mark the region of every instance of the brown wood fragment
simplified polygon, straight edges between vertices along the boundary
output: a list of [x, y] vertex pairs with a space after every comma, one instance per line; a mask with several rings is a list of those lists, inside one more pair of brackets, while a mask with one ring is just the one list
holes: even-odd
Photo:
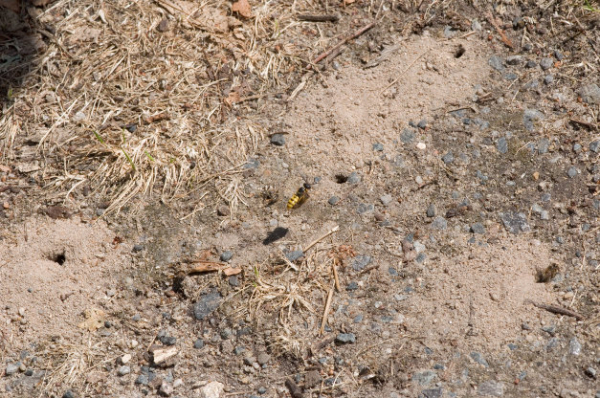
[[169, 347], [153, 346], [150, 350], [154, 364], [160, 364], [166, 361], [177, 354], [177, 348], [173, 346]]
[[207, 261], [194, 261], [194, 263], [198, 263], [201, 264], [197, 266], [188, 271], [188, 274], [195, 274], [200, 273], [213, 272], [221, 270], [226, 264], [217, 262]]
[[583, 315], [569, 309], [562, 307], [540, 303], [534, 302], [530, 300], [528, 302], [538, 308], [540, 308], [555, 314], [568, 316], [576, 318], [578, 320], [582, 320], [584, 319]]
[[514, 48], [512, 43], [511, 41], [500, 27], [489, 11], [487, 14], [486, 12], [486, 17], [490, 24], [495, 28], [497, 32], [500, 36], [501, 40], [504, 44], [512, 49]]
[[368, 30], [373, 27], [376, 23], [372, 22], [363, 27], [354, 33], [348, 36], [342, 40], [336, 45], [320, 54], [320, 55], [313, 60], [312, 64], [308, 65], [306, 69], [311, 69], [313, 65], [318, 63], [324, 59], [339, 48], [349, 41], [361, 35]]
[[335, 22], [339, 21], [340, 17], [340, 16], [336, 14], [328, 15], [318, 15], [306, 14], [302, 14], [297, 16], [297, 19], [302, 21], [315, 22]]

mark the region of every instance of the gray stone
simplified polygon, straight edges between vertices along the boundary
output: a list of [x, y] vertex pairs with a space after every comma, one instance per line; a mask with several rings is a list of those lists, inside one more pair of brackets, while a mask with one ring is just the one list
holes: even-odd
[[358, 214], [363, 215], [374, 211], [374, 205], [372, 204], [360, 203], [357, 209]]
[[569, 354], [572, 355], [576, 356], [580, 355], [582, 347], [581, 343], [578, 341], [577, 337], [574, 337], [570, 340], [569, 345]]
[[445, 164], [449, 164], [453, 162], [454, 161], [454, 157], [452, 152], [450, 150], [449, 152], [445, 154], [442, 158], [442, 160]]
[[413, 142], [415, 138], [415, 132], [412, 130], [407, 128], [405, 129], [404, 129], [400, 135], [400, 139], [402, 143], [407, 144], [409, 144]]
[[284, 146], [285, 144], [285, 136], [282, 134], [273, 134], [270, 140], [271, 144], [278, 146]]
[[142, 252], [140, 251], [144, 250], [144, 246], [140, 244], [135, 244], [133, 247], [132, 251], [135, 253]]
[[581, 87], [578, 93], [581, 97], [583, 101], [589, 104], [600, 104], [600, 87], [594, 83]]
[[75, 395], [72, 390], [67, 390], [62, 396], [62, 398], [75, 398]]
[[352, 266], [355, 271], [359, 271], [363, 270], [366, 266], [370, 264], [372, 260], [371, 256], [367, 255], [357, 255], [354, 259]]
[[379, 152], [383, 151], [384, 149], [383, 145], [380, 143], [374, 143], [373, 146], [373, 150]]
[[546, 75], [543, 80], [544, 84], [547, 85], [551, 85], [554, 81], [554, 76], [552, 75]]
[[448, 225], [447, 221], [444, 217], [440, 216], [436, 216], [431, 224], [431, 227], [435, 229], [442, 230], [446, 230]]
[[476, 352], [471, 352], [470, 357], [476, 362], [482, 365], [487, 368], [489, 365], [487, 361], [485, 359], [480, 353]]
[[424, 398], [441, 398], [443, 394], [443, 391], [441, 387], [437, 387], [439, 388], [427, 389], [422, 391], [422, 394]]
[[333, 206], [340, 200], [337, 196], [332, 196], [328, 201], [329, 204]]
[[504, 64], [503, 66], [504, 61], [502, 58], [496, 55], [492, 55], [487, 63], [494, 69], [498, 71], [503, 71], [504, 69]]
[[207, 316], [218, 308], [220, 304], [222, 298], [221, 294], [214, 289], [201, 296], [194, 306], [193, 310], [195, 318], [198, 320], [204, 320]]
[[416, 382], [420, 385], [422, 386], [426, 386], [432, 383], [435, 378], [437, 378], [437, 374], [435, 372], [431, 371], [426, 371], [424, 372], [416, 373], [412, 375], [412, 380]]
[[427, 126], [427, 121], [424, 119], [423, 119], [418, 122], [417, 127], [421, 129], [425, 129]]
[[352, 184], [358, 184], [361, 180], [361, 179], [357, 172], [353, 172], [348, 176], [347, 183]]
[[540, 111], [533, 109], [526, 109], [524, 112], [523, 117], [523, 121], [525, 128], [529, 131], [534, 131], [534, 122], [537, 121], [541, 120], [545, 117], [544, 116]]
[[293, 262], [299, 259], [304, 256], [304, 252], [301, 250], [297, 250], [293, 251], [286, 253], [286, 258], [291, 262]]
[[434, 204], [430, 204], [428, 208], [427, 207], [426, 215], [431, 218], [436, 216], [436, 208]]
[[536, 214], [540, 214], [543, 210], [543, 208], [538, 204], [536, 203], [532, 205], [532, 212]]
[[571, 178], [573, 178], [577, 176], [578, 172], [577, 168], [575, 166], [571, 166], [567, 171], [567, 175]]
[[591, 142], [589, 146], [590, 151], [596, 153], [600, 152], [600, 140], [596, 140], [596, 141]]
[[530, 68], [528, 69], [534, 68], [538, 65], [537, 64], [535, 61], [531, 60], [530, 60], [525, 64], [525, 68]]
[[510, 72], [503, 75], [506, 80], [513, 81], [518, 79], [518, 75], [514, 73]]
[[483, 396], [503, 397], [504, 393], [505, 387], [504, 383], [490, 380], [480, 384], [478, 387], [478, 395]]
[[355, 334], [351, 333], [341, 333], [337, 335], [335, 340], [337, 344], [353, 344], [356, 342], [356, 338]]
[[198, 338], [194, 343], [194, 348], [197, 349], [202, 349], [204, 346], [204, 340], [202, 338]]
[[592, 367], [588, 367], [587, 369], [586, 367], [585, 374], [588, 376], [595, 379], [597, 375], [597, 373], [596, 369]]
[[483, 224], [481, 223], [475, 223], [470, 226], [470, 232], [477, 234], [485, 234], [486, 230]]
[[551, 68], [553, 65], [553, 59], [551, 58], [542, 58], [541, 62], [540, 60], [540, 65], [543, 70], [547, 70]]
[[548, 220], [550, 219], [550, 215], [548, 211], [546, 210], [542, 210], [540, 213], [540, 218], [543, 220]]
[[234, 287], [238, 287], [240, 285], [240, 281], [238, 276], [237, 275], [233, 275], [228, 278], [228, 283], [229, 281], [230, 286]]
[[238, 356], [242, 354], [246, 351], [246, 348], [242, 346], [239, 346], [234, 349], [234, 353], [237, 357]]
[[131, 368], [128, 366], [122, 366], [118, 368], [117, 372], [118, 376], [124, 376], [130, 373], [131, 372]]
[[514, 234], [518, 234], [523, 232], [527, 232], [531, 231], [531, 229], [527, 222], [527, 216], [523, 213], [519, 213], [510, 211], [508, 212], [500, 214], [501, 219], [506, 229], [510, 232]]
[[160, 396], [167, 397], [171, 396], [174, 390], [173, 385], [167, 382], [168, 381], [163, 381], [158, 391]]
[[480, 22], [475, 19], [473, 21], [472, 19], [471, 29], [474, 31], [478, 31], [482, 30], [482, 26], [481, 26]]
[[6, 367], [5, 372], [6, 376], [9, 376], [14, 374], [18, 372], [19, 368], [19, 364], [8, 364]]
[[550, 143], [549, 139], [545, 138], [542, 138], [538, 143], [538, 152], [539, 154], [543, 154], [547, 153], [550, 145]]
[[507, 153], [508, 151], [508, 142], [506, 138], [504, 137], [500, 137], [502, 138], [499, 138], [496, 144], [497, 151], [503, 154]]
[[359, 287], [358, 283], [354, 281], [353, 281], [349, 283], [346, 288], [347, 291], [354, 291], [358, 289]]
[[573, 146], [573, 151], [577, 153], [579, 153], [582, 149], [582, 148], [581, 144], [577, 143], [576, 142]]
[[230, 251], [225, 251], [221, 253], [220, 258], [221, 261], [228, 262], [233, 257], [233, 253]]
[[258, 363], [262, 366], [267, 365], [271, 358], [269, 354], [262, 352], [264, 353], [260, 353], [257, 358]]
[[257, 169], [260, 165], [260, 161], [259, 163], [258, 159], [249, 159], [247, 163], [244, 164], [243, 168], [248, 170]]
[[564, 56], [561, 51], [557, 50], [555, 50], [554, 53], [554, 57], [559, 61], [561, 61], [564, 57]]
[[393, 199], [392, 195], [388, 194], [386, 194], [380, 197], [380, 202], [381, 200], [382, 204], [386, 206], [391, 203]]

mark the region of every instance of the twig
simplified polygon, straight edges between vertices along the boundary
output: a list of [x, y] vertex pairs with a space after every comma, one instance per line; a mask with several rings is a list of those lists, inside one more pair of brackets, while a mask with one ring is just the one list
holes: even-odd
[[303, 398], [304, 396], [302, 392], [302, 390], [295, 382], [288, 378], [285, 382], [285, 385], [288, 389], [292, 398]]
[[592, 130], [597, 130], [597, 126], [595, 124], [591, 123], [581, 120], [572, 118], [572, 119], [568, 120], [571, 122], [569, 123], [580, 125], [588, 128]]
[[289, 98], [288, 97], [287, 102], [291, 102], [297, 95], [305, 86], [309, 77], [312, 73], [308, 72], [309, 73], [306, 73], [302, 76], [301, 81], [298, 85], [293, 91]]
[[329, 231], [320, 237], [315, 240], [307, 246], [307, 247], [303, 249], [303, 252], [306, 253], [306, 252], [320, 241], [323, 239], [339, 230], [339, 226], [337, 225], [334, 227]]
[[328, 293], [328, 294], [323, 315], [322, 321], [319, 333], [323, 334], [327, 320], [327, 316], [329, 312], [331, 305], [334, 289], [335, 288], [331, 287]]
[[490, 12], [488, 12], [487, 14], [486, 12], [486, 17], [490, 24], [494, 27], [501, 38], [501, 40], [504, 44], [512, 49], [514, 48], [512, 43], [510, 39], [509, 39], [501, 28], [500, 28]]
[[297, 16], [297, 19], [301, 21], [316, 22], [335, 22], [339, 21], [340, 17], [340, 16], [336, 14], [326, 15], [316, 15], [306, 14], [302, 14]]
[[337, 49], [342, 46], [349, 41], [361, 35], [368, 30], [374, 26], [377, 22], [371, 22], [354, 33], [348, 36], [339, 43], [331, 48], [322, 53], [312, 61], [313, 62], [306, 67], [310, 70], [314, 66], [321, 61]]
[[334, 260], [332, 263], [332, 268], [334, 277], [335, 285], [336, 290], [339, 292], [341, 291], [338, 274], [336, 264], [336, 259], [334, 259]]
[[391, 87], [395, 85], [414, 64], [421, 58], [431, 50], [429, 49], [422, 53], [417, 57], [400, 73], [398, 78], [397, 78], [382, 90], [381, 90], [380, 94], [384, 92]]
[[584, 319], [583, 315], [568, 309], [562, 307], [540, 303], [538, 303], [528, 300], [528, 302], [536, 307], [540, 308], [555, 314], [563, 315], [573, 317], [578, 320], [582, 320]]
[[362, 270], [359, 274], [360, 275], [364, 274], [368, 272], [369, 272], [374, 269], [379, 268], [379, 265], [374, 265], [369, 267], [368, 267]]

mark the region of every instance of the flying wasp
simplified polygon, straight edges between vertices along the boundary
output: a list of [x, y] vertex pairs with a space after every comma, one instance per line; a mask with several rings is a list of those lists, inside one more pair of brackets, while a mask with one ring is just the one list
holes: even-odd
[[287, 204], [287, 209], [290, 210], [300, 207], [304, 202], [309, 199], [309, 192], [311, 189], [311, 185], [305, 182], [302, 187], [300, 187], [296, 193], [290, 198]]

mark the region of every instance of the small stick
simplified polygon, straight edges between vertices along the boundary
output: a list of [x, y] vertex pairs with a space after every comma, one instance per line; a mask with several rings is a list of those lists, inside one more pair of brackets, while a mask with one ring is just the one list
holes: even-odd
[[592, 124], [594, 123], [589, 123], [585, 121], [577, 119], [570, 119], [570, 123], [584, 126], [590, 129], [595, 130], [597, 129], [596, 125]]
[[330, 54], [343, 45], [349, 41], [361, 35], [368, 30], [374, 26], [377, 22], [371, 22], [357, 31], [353, 34], [348, 36], [339, 43], [331, 48], [327, 50], [322, 53], [312, 61], [312, 64], [307, 65], [307, 69], [312, 69], [313, 65], [318, 63], [328, 56]]
[[340, 17], [340, 16], [336, 14], [326, 15], [316, 15], [306, 14], [302, 14], [297, 16], [297, 19], [302, 21], [315, 22], [335, 22], [339, 21]]
[[305, 253], [311, 248], [315, 245], [320, 241], [330, 235], [339, 230], [339, 226], [337, 225], [334, 227], [329, 231], [325, 234], [318, 238], [307, 246], [303, 251]]
[[561, 307], [557, 306], [538, 303], [528, 300], [528, 302], [536, 307], [540, 308], [555, 314], [568, 316], [576, 318], [578, 320], [583, 320], [584, 318], [582, 315], [571, 310]]
[[486, 13], [486, 15], [487, 21], [489, 21], [492, 26], [496, 29], [497, 33], [501, 36], [501, 40], [504, 44], [512, 49], [514, 48], [512, 43], [510, 39], [508, 39], [508, 38], [502, 29], [500, 28], [490, 12]]
[[379, 267], [379, 265], [374, 265], [369, 267], [368, 267], [362, 270], [359, 274], [360, 275], [364, 274], [371, 271], [371, 270], [375, 269]]
[[336, 290], [339, 292], [341, 291], [338, 274], [336, 264], [337, 260], [336, 262], [335, 258], [332, 264], [333, 273], [334, 277], [335, 285]]
[[328, 294], [323, 315], [323, 317], [319, 333], [323, 335], [325, 327], [327, 320], [327, 316], [330, 309], [333, 295], [334, 291], [333, 287], [331, 287], [328, 293]]

